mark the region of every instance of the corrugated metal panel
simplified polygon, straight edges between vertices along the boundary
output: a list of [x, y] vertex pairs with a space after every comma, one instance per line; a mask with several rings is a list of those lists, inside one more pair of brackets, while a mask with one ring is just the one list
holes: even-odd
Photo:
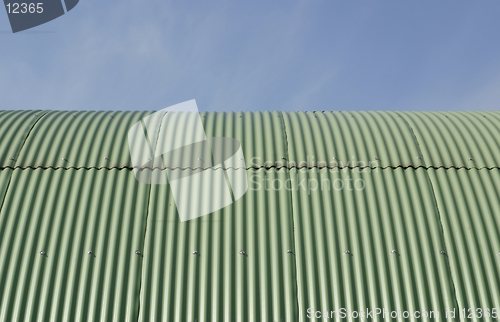
[[[235, 203], [209, 216], [183, 223], [179, 221], [174, 202], [169, 196], [168, 186], [154, 186], [151, 193], [146, 240], [141, 299], [141, 321], [296, 321], [297, 311], [294, 255], [287, 251], [293, 249], [292, 213], [290, 195], [286, 189], [266, 189], [266, 185], [286, 182], [288, 177], [287, 170], [262, 170], [249, 170], [250, 188], [247, 194]], [[203, 189], [213, 189], [209, 183]]]
[[[134, 251], [142, 249], [145, 227], [149, 187], [137, 183], [131, 172], [116, 170], [19, 170], [14, 170], [10, 185], [0, 215], [0, 321], [136, 321], [139, 308], [140, 275], [142, 260]], [[41, 251], [47, 252], [42, 257]]]
[[321, 166], [328, 163], [344, 167], [368, 166], [381, 167], [408, 165], [418, 166], [424, 164], [420, 158], [418, 146], [406, 123], [402, 121], [398, 115], [393, 113], [368, 112], [364, 113], [328, 112], [284, 113], [284, 121], [288, 141], [289, 161], [297, 163], [297, 166], [302, 167], [308, 164], [317, 164]]
[[247, 167], [254, 167], [283, 165], [285, 160], [287, 147], [281, 113], [277, 112], [256, 112], [254, 113], [202, 113], [203, 121], [207, 137], [228, 137], [236, 139], [240, 141], [246, 161]]
[[[148, 113], [118, 112], [73, 112], [25, 113], [2, 112], [0, 155], [17, 154], [16, 170], [6, 162], [0, 169], [0, 196], [3, 200], [0, 219], [0, 321], [58, 320], [71, 321], [306, 321], [308, 309], [360, 308], [377, 306], [398, 309], [438, 309], [479, 305], [498, 306], [500, 256], [493, 255], [499, 246], [499, 138], [498, 133], [500, 113], [203, 113], [206, 135], [232, 137], [240, 140], [247, 160], [250, 191], [234, 204], [203, 218], [180, 223], [169, 186], [150, 186], [136, 182], [131, 169], [126, 135], [130, 126]], [[355, 169], [326, 169], [320, 162], [328, 163], [334, 156], [338, 166]], [[330, 189], [309, 186], [313, 183], [330, 185]], [[473, 154], [473, 163], [465, 163], [467, 154]], [[284, 161], [298, 163], [283, 168]], [[355, 189], [360, 179], [364, 189]]]
[[[496, 168], [491, 170], [442, 169], [429, 171], [443, 224], [445, 238], [448, 249], [453, 279], [457, 293], [458, 302], [461, 308], [500, 308], [500, 169]], [[492, 320], [494, 319], [475, 319], [479, 321]]]
[[[309, 320], [307, 310], [326, 312], [343, 308], [362, 310], [366, 308], [385, 308], [389, 310], [407, 310], [412, 311], [428, 309], [441, 310], [456, 307], [452, 282], [448, 266], [448, 258], [441, 253], [445, 248], [431, 187], [424, 169], [396, 169], [334, 170], [292, 170], [292, 180], [297, 188], [292, 190], [297, 265], [299, 310], [300, 321]], [[385, 320], [403, 320], [386, 318]]]
[[471, 168], [498, 167], [500, 163], [500, 152], [499, 143], [500, 132], [498, 120], [494, 119], [495, 114], [498, 118], [499, 113], [467, 113], [401, 113], [400, 115], [407, 121], [416, 137], [427, 165], [447, 167], [464, 167]]
[[[127, 133], [131, 126], [149, 113], [142, 112], [69, 112], [57, 111], [46, 114], [34, 127], [16, 164], [19, 167], [35, 166], [50, 167], [131, 167], [127, 137]], [[248, 165], [262, 166], [266, 160], [274, 164], [275, 160], [282, 160], [286, 153], [286, 147], [280, 114], [276, 113], [210, 113], [202, 114], [202, 119], [205, 126], [205, 130], [208, 137], [227, 137], [236, 138], [241, 142]]]
[[133, 124], [149, 113], [143, 112], [70, 112], [58, 111], [48, 113], [36, 123], [25, 143], [16, 163], [16, 167], [43, 167], [66, 168], [95, 167], [117, 167], [130, 166], [130, 157], [128, 148], [127, 135], [128, 131]]

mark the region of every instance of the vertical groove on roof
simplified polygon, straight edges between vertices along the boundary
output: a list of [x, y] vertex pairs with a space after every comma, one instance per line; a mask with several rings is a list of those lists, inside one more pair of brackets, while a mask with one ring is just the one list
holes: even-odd
[[[291, 249], [288, 251], [295, 256], [296, 249], [295, 230], [296, 232], [295, 226], [295, 222], [293, 208], [293, 196], [291, 193], [290, 200], [291, 204], [290, 205], [290, 213], [289, 215], [291, 219], [292, 237], [292, 242]], [[288, 138], [287, 130], [285, 120], [284, 122], [284, 117], [282, 112], [280, 112], [280, 116], [283, 136], [284, 136], [285, 148], [285, 160], [289, 160], [290, 158]], [[295, 302], [297, 315], [300, 311], [300, 296], [298, 288], [298, 282], [297, 275], [298, 277], [297, 261], [294, 260], [294, 271], [295, 281], [294, 279], [295, 293], [296, 300]], [[287, 181], [291, 183], [290, 169], [286, 169]], [[295, 319], [298, 320], [298, 317]]]
[[[440, 170], [429, 170], [430, 177], [435, 187], [437, 201], [442, 215], [444, 227], [444, 234], [447, 242], [452, 274], [457, 287], [457, 295], [460, 308], [498, 308], [500, 304], [500, 245], [500, 206], [499, 200], [500, 182], [500, 173], [498, 169], [486, 170]], [[483, 319], [491, 322], [494, 319]]]
[[[144, 231], [142, 237], [141, 249], [139, 250], [143, 256], [145, 246], [146, 246], [147, 227], [148, 223], [149, 211], [149, 206], [151, 198], [151, 189], [152, 191], [151, 185], [149, 185], [148, 194], [146, 204], [146, 213], [145, 218]], [[132, 319], [132, 321], [139, 321], [139, 319], [141, 315], [141, 308], [142, 310], [140, 298], [143, 296], [143, 283], [142, 285], [143, 280], [142, 278], [144, 265], [140, 265], [139, 276], [140, 276], [139, 280], [138, 295], [138, 302], [137, 307], [138, 305], [137, 312], [135, 318]]]

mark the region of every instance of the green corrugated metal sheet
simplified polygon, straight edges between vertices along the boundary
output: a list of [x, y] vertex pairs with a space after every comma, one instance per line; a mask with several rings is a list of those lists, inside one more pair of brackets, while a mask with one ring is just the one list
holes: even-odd
[[203, 113], [202, 118], [206, 133], [208, 137], [228, 137], [240, 140], [244, 155], [247, 161], [247, 167], [273, 166], [283, 164], [286, 156], [287, 146], [283, 129], [281, 112], [257, 112], [253, 113]]
[[131, 112], [127, 113], [117, 112], [48, 112], [34, 125], [17, 159], [16, 167], [24, 167], [80, 168], [85, 167], [131, 167], [127, 139], [127, 134], [130, 127], [149, 113], [143, 112]]
[[396, 166], [423, 165], [417, 143], [405, 123], [394, 113], [361, 112], [357, 113], [309, 112], [311, 113], [284, 113], [284, 121], [288, 142], [290, 162], [297, 163], [298, 168], [309, 165], [320, 166], [331, 164], [334, 166], [338, 165], [342, 167], [370, 166], [381, 167]]
[[[146, 185], [134, 180], [127, 143], [127, 129], [148, 113], [132, 112], [37, 112], [0, 112], [0, 201], [0, 321], [320, 321], [309, 317], [307, 309], [324, 310], [383, 307], [390, 309], [500, 308], [500, 219], [499, 113], [385, 113], [381, 112], [251, 113], [202, 113], [206, 135], [231, 137], [240, 140], [246, 160], [250, 191], [235, 203], [206, 217], [180, 223], [168, 185]], [[466, 318], [443, 318], [439, 320], [462, 321]], [[488, 318], [473, 321], [494, 321]]]
[[[141, 311], [140, 321], [294, 321], [298, 315], [296, 299], [295, 257], [287, 251], [293, 249], [293, 230], [290, 194], [284, 189], [273, 191], [262, 189], [251, 190], [239, 201], [209, 216], [183, 223], [179, 222], [174, 203], [169, 197], [168, 185], [152, 187], [145, 246], [145, 258], [142, 276]], [[251, 170], [251, 182], [256, 187], [263, 187], [269, 180], [287, 181], [287, 170]]]
[[443, 223], [444, 234], [449, 254], [452, 276], [457, 292], [457, 299], [460, 306], [468, 308], [479, 307], [500, 307], [500, 173], [498, 168], [492, 169], [473, 170], [459, 169], [445, 170], [441, 169], [428, 171], [434, 188], [439, 210]]
[[[302, 188], [293, 191], [293, 210], [296, 227], [295, 237], [297, 248], [299, 307], [327, 311], [333, 308], [405, 308], [411, 310], [430, 308], [442, 310], [455, 306], [452, 283], [446, 256], [441, 255], [441, 251], [446, 249], [432, 192], [425, 169], [399, 168], [395, 169], [350, 169], [338, 171], [320, 170], [292, 170], [292, 177], [298, 186], [303, 182], [309, 182], [310, 189]], [[348, 185], [351, 180], [352, 189], [340, 189], [341, 184]], [[316, 182], [324, 186], [316, 188]]]
[[[406, 120], [414, 133], [419, 144], [426, 163], [435, 167], [463, 167], [474, 168], [495, 167], [500, 164], [500, 153], [499, 142], [500, 132], [498, 119], [477, 113], [467, 113], [400, 113], [401, 117]], [[498, 117], [498, 113], [490, 113], [490, 115]]]
[[25, 170], [17, 169], [13, 171], [11, 182], [0, 213], [0, 297], [1, 301], [0, 321], [75, 321], [79, 320], [100, 321], [136, 321], [139, 309], [140, 273], [142, 264], [142, 257], [136, 255], [135, 250], [142, 250], [147, 210], [149, 187], [137, 184], [132, 172], [121, 170], [57, 170], [47, 169]]

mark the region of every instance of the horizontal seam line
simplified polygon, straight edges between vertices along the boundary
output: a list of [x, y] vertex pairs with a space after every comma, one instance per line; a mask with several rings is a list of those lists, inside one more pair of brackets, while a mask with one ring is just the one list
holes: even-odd
[[158, 170], [162, 171], [167, 170], [179, 170], [183, 171], [192, 170], [239, 170], [282, 169], [299, 169], [376, 169], [436, 169], [473, 170], [500, 170], [500, 166], [484, 167], [451, 166], [435, 166], [413, 165], [380, 166], [375, 167], [371, 166], [310, 166], [306, 165], [292, 166], [281, 166], [273, 165], [271, 166], [254, 166], [242, 168], [238, 167], [207, 167], [201, 168], [197, 167], [193, 168], [189, 167], [143, 167], [121, 166], [104, 167], [88, 166], [7, 166], [0, 166], [0, 170], [35, 170], [39, 169], [46, 170], [125, 170]]

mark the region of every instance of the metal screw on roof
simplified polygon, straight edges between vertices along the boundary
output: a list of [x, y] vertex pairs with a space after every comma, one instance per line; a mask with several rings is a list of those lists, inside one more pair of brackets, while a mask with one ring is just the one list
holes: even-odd
[[391, 252], [392, 254], [399, 255], [399, 252], [395, 249], [394, 248]]
[[107, 155], [106, 157], [105, 155], [104, 160], [109, 161], [109, 157]]
[[243, 250], [242, 250], [238, 253], [244, 256], [247, 256], [247, 253]]
[[199, 252], [196, 250], [191, 253], [194, 255], [199, 255]]
[[344, 254], [348, 255], [352, 255], [351, 251], [349, 250], [345, 250]]
[[66, 161], [68, 160], [63, 157], [60, 159], [65, 162], [68, 162]]
[[473, 161], [473, 158], [471, 157], [469, 157], [469, 161]]
[[94, 254], [92, 250], [90, 250], [88, 251], [88, 255], [89, 255], [93, 256]]
[[446, 255], [448, 255], [446, 251], [445, 250], [441, 250], [440, 253], [442, 255], [448, 256]]
[[135, 253], [137, 256], [142, 256], [142, 252], [140, 250], [136, 250]]
[[10, 160], [15, 161], [16, 160], [14, 156], [12, 156], [11, 155]]
[[45, 250], [41, 250], [40, 253], [41, 256], [46, 256], [47, 254]]
[[293, 255], [294, 254], [293, 250], [289, 249], [287, 252], [287, 254], [292, 254]]

